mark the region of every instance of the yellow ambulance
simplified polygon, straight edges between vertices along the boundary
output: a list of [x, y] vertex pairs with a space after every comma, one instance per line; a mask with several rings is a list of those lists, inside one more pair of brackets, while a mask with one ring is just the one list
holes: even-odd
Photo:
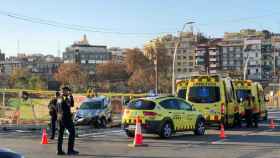
[[230, 78], [223, 78], [217, 75], [200, 75], [196, 76], [192, 76], [188, 83], [187, 87], [186, 100], [193, 105], [194, 108], [201, 112], [206, 120], [206, 123], [211, 124], [218, 124], [222, 123], [226, 126], [230, 127], [234, 125], [235, 120], [235, 116], [236, 110], [238, 106], [234, 98], [233, 90], [233, 86]]
[[176, 81], [176, 93], [177, 97], [181, 98], [186, 99], [186, 93], [188, 84], [188, 80], [179, 80], [181, 81]]
[[239, 106], [239, 113], [241, 118], [244, 118], [245, 114], [245, 106], [249, 103], [246, 101], [249, 96], [253, 97], [253, 114], [259, 118], [260, 119], [267, 119], [267, 111], [265, 103], [265, 97], [263, 89], [261, 84], [257, 82], [253, 82], [250, 80], [234, 80], [233, 82], [234, 92], [236, 96], [236, 101], [238, 102]]

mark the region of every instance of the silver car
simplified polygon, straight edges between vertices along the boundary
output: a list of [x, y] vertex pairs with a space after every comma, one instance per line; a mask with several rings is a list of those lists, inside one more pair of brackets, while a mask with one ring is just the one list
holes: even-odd
[[104, 128], [107, 127], [107, 124], [112, 121], [112, 111], [111, 102], [109, 98], [105, 96], [100, 96], [98, 97], [92, 98], [88, 98], [80, 104], [80, 105], [77, 111], [74, 116], [74, 121], [75, 125], [93, 125], [96, 127]]

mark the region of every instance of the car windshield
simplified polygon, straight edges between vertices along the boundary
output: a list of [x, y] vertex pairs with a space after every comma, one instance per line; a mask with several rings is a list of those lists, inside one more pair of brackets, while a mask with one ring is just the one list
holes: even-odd
[[100, 101], [93, 101], [89, 102], [85, 102], [81, 104], [80, 109], [101, 109], [102, 107], [102, 102]]
[[243, 101], [251, 95], [251, 90], [241, 89], [237, 90], [236, 91], [237, 102], [238, 100], [239, 104], [242, 99]]
[[194, 86], [196, 87], [191, 87], [189, 91], [188, 100], [195, 103], [212, 103], [220, 101], [220, 92], [219, 87], [209, 86]]
[[150, 110], [154, 109], [156, 104], [152, 101], [139, 99], [140, 100], [135, 100], [131, 101], [128, 105], [128, 109], [133, 109], [146, 110]]

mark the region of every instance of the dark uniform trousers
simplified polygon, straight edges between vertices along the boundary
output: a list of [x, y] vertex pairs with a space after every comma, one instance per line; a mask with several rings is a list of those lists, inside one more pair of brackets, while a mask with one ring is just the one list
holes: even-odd
[[51, 138], [54, 138], [55, 136], [56, 128], [57, 116], [51, 116]]
[[63, 141], [63, 137], [65, 129], [67, 129], [69, 133], [68, 146], [68, 151], [73, 151], [74, 147], [75, 135], [75, 131], [74, 124], [72, 120], [73, 119], [66, 119], [62, 118], [64, 119], [58, 121], [59, 130], [58, 141], [58, 145], [57, 147], [58, 151], [63, 151], [62, 148]]
[[247, 125], [247, 127], [252, 127], [252, 116], [253, 112], [252, 109], [245, 109], [245, 117]]

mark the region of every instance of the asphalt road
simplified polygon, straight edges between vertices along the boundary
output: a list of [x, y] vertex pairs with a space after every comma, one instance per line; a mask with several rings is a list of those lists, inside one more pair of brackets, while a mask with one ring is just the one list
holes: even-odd
[[[127, 138], [123, 131], [118, 128], [100, 129], [95, 129], [87, 128], [79, 130], [80, 136], [76, 140], [76, 148], [82, 153], [78, 157], [83, 157], [87, 158], [96, 157], [108, 157], [118, 158], [127, 157], [136, 158], [140, 157], [149, 158], [204, 158], [256, 158], [280, 158], [280, 127], [276, 127], [275, 129], [270, 129], [267, 123], [262, 123], [260, 128], [256, 129], [253, 128], [249, 129], [246, 128], [226, 130], [226, 134], [227, 138], [222, 141], [219, 137], [219, 131], [214, 129], [207, 130], [207, 134], [204, 136], [194, 136], [191, 132], [179, 133], [170, 139], [167, 140], [161, 139], [157, 136], [149, 135], [145, 135], [144, 142], [149, 147], [142, 147], [132, 148], [127, 146], [134, 140]], [[50, 141], [48, 145], [40, 145], [41, 136], [39, 131], [31, 131], [11, 130], [13, 131], [0, 132], [0, 148], [8, 148], [21, 153], [28, 158], [56, 158], [56, 141]], [[275, 118], [280, 118], [280, 112], [275, 113], [275, 111], [270, 114]], [[67, 141], [65, 141], [65, 148], [66, 146]]]

